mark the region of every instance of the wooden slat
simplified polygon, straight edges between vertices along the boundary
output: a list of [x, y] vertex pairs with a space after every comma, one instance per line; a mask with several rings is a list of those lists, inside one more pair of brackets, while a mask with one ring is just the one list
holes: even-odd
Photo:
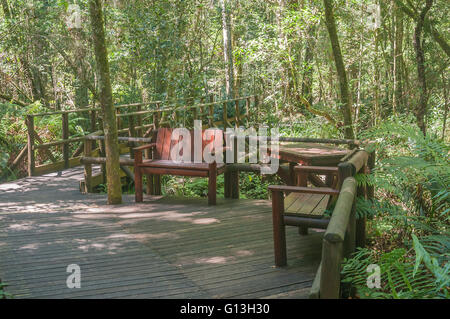
[[173, 130], [169, 128], [165, 128], [164, 143], [163, 141], [162, 150], [161, 159], [166, 160], [170, 159], [169, 158], [171, 141], [172, 131]]
[[162, 159], [163, 148], [165, 137], [166, 129], [164, 128], [159, 128], [157, 132], [157, 138], [156, 142], [157, 146], [156, 145], [155, 159]]
[[[270, 202], [259, 200], [227, 200], [218, 198], [217, 206], [209, 207], [206, 198], [146, 197], [144, 203], [135, 205], [133, 196], [123, 195], [124, 204], [116, 207], [106, 206], [106, 194], [91, 194], [87, 196], [79, 194], [76, 180], [84, 178], [82, 167], [63, 171], [57, 179], [53, 175], [19, 180], [10, 187], [21, 186], [21, 191], [8, 192], [8, 184], [3, 184], [0, 190], [0, 208], [3, 230], [0, 234], [0, 278], [10, 285], [5, 289], [16, 298], [227, 298], [278, 298], [307, 297], [320, 260], [322, 234], [313, 232], [299, 241], [296, 227], [286, 227], [286, 242], [289, 255], [289, 267], [282, 269], [273, 267], [273, 244], [271, 224]], [[66, 266], [77, 262], [81, 268], [81, 289], [68, 289], [66, 285]]]
[[327, 206], [329, 199], [330, 195], [318, 194], [311, 194], [291, 193], [286, 197], [285, 202], [285, 214], [288, 215], [299, 216], [303, 216], [313, 218], [318, 218], [322, 217], [325, 210]]
[[305, 203], [311, 198], [312, 194], [301, 194], [305, 196], [295, 196], [297, 197], [295, 201], [289, 208], [289, 209], [284, 212], [288, 213], [292, 213], [297, 214], [298, 212]]

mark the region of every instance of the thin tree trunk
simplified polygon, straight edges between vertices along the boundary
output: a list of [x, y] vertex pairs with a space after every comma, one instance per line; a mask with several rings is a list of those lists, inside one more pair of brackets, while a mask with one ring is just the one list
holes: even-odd
[[401, 111], [404, 109], [403, 96], [402, 66], [403, 42], [403, 13], [397, 6], [394, 1], [393, 5], [394, 27], [394, 34], [393, 32], [394, 40], [394, 68], [393, 72], [394, 80], [393, 108], [397, 111]]
[[332, 0], [323, 0], [325, 8], [325, 13], [326, 23], [329, 35], [333, 53], [340, 85], [341, 101], [340, 109], [344, 119], [344, 132], [345, 138], [350, 139], [354, 139], [354, 134], [352, 122], [351, 109], [351, 103], [347, 78], [340, 47], [336, 29], [336, 25], [334, 17], [333, 10]]
[[428, 96], [426, 79], [425, 70], [425, 58], [423, 49], [422, 34], [425, 17], [429, 10], [430, 10], [434, 0], [427, 0], [425, 6], [420, 13], [417, 19], [416, 27], [414, 33], [414, 47], [416, 55], [417, 67], [419, 86], [419, 101], [416, 108], [416, 114], [417, 124], [425, 136], [426, 133], [426, 126], [425, 117], [427, 110], [427, 102]]
[[315, 40], [314, 36], [316, 29], [316, 25], [314, 24], [308, 28], [308, 32], [309, 36], [305, 44], [304, 67], [303, 71], [302, 92], [303, 97], [308, 101], [311, 106], [313, 105], [313, 96], [312, 92], [313, 76], [313, 62], [314, 56]]
[[[423, 26], [425, 31], [430, 34], [446, 54], [449, 58], [450, 56], [450, 46], [447, 42], [445, 38], [435, 29], [434, 28], [432, 24], [428, 18], [425, 18], [423, 22]], [[416, 16], [414, 12], [405, 5], [402, 1], [403, 0], [395, 0], [399, 8], [406, 14], [411, 18], [415, 20]]]
[[73, 49], [74, 53], [74, 63], [76, 67], [75, 80], [75, 102], [76, 108], [83, 108], [89, 105], [89, 99], [88, 88], [84, 84], [83, 79], [87, 78], [87, 72], [85, 63], [83, 59], [86, 59], [87, 53], [83, 43], [82, 29], [75, 28], [71, 30], [74, 41], [74, 45]]
[[231, 22], [229, 5], [227, 0], [221, 0], [222, 18], [223, 37], [224, 51], [224, 57], [226, 68], [225, 77], [226, 75], [226, 93], [228, 99], [232, 99], [235, 97], [233, 89], [234, 87], [234, 71], [232, 50], [231, 27]]
[[99, 89], [99, 99], [103, 114], [103, 127], [105, 138], [106, 160], [107, 189], [108, 197], [108, 204], [120, 204], [122, 200], [120, 173], [118, 137], [115, 111], [112, 96], [112, 91], [110, 79], [109, 63], [107, 57], [107, 52], [104, 29], [101, 0], [90, 0], [89, 5], [92, 29], [93, 37], [93, 41], [96, 60]]
[[446, 129], [446, 125], [448, 114], [449, 107], [448, 102], [448, 90], [445, 76], [446, 75], [442, 74], [443, 83], [444, 101], [444, 115], [442, 133], [442, 138], [444, 141], [445, 137]]

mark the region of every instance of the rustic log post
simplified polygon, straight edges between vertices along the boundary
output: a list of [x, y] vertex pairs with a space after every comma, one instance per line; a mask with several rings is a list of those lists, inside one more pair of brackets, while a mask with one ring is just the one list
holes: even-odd
[[347, 162], [343, 162], [345, 163], [339, 163], [338, 166], [338, 180], [339, 178], [338, 185], [338, 189], [341, 189], [343, 183], [346, 178], [354, 175], [354, 166], [351, 164]]
[[35, 166], [34, 135], [34, 117], [31, 115], [27, 115], [26, 119], [27, 131], [27, 139], [28, 161], [28, 176], [34, 176]]
[[[128, 117], [129, 127], [128, 132], [130, 137], [136, 137], [136, 133], [134, 121], [134, 117], [131, 115], [129, 116]], [[133, 149], [135, 146], [134, 142], [129, 142], [128, 144], [130, 152], [130, 158], [134, 158], [134, 151]]]
[[273, 227], [274, 249], [275, 261], [275, 265], [278, 267], [286, 266], [287, 262], [286, 245], [285, 230], [285, 226], [283, 218], [284, 208], [284, 204], [283, 193], [280, 191], [272, 191], [272, 207]]
[[[92, 191], [92, 164], [90, 163], [84, 163], [84, 172], [85, 186], [85, 190], [83, 190], [87, 193], [91, 193]], [[89, 157], [91, 156], [92, 148], [92, 141], [85, 139], [84, 142], [84, 157]]]
[[357, 227], [356, 210], [356, 197], [355, 195], [348, 222], [347, 230], [346, 232], [344, 244], [344, 252], [343, 252], [345, 257], [349, 257], [355, 250], [357, 237], [356, 236]]
[[[69, 137], [69, 128], [68, 113], [63, 113], [62, 116], [62, 139], [66, 141]], [[64, 168], [69, 168], [69, 144], [68, 142], [64, 142], [62, 152], [63, 152]]]
[[340, 273], [342, 254], [343, 246], [343, 242], [331, 242], [325, 239], [324, 238], [322, 246], [322, 264], [320, 286], [320, 299], [338, 299], [340, 295]]
[[356, 194], [356, 181], [352, 176], [343, 182], [342, 187], [331, 218], [323, 238], [322, 253], [322, 266], [320, 290], [320, 298], [329, 299], [331, 298], [336, 299], [340, 297], [340, 275], [341, 261], [345, 253], [354, 248], [354, 216], [354, 202]]

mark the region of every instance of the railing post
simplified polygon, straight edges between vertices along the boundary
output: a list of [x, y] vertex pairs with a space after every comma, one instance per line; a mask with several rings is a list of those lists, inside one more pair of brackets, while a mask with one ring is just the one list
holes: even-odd
[[349, 257], [355, 250], [357, 237], [356, 236], [357, 227], [356, 212], [356, 196], [355, 196], [351, 210], [349, 218], [345, 237], [344, 242], [344, 247], [343, 251], [344, 257]]
[[331, 242], [324, 238], [322, 246], [322, 262], [320, 282], [320, 299], [338, 299], [340, 295], [340, 275], [343, 244], [342, 242]]
[[[84, 165], [84, 170], [85, 188], [85, 192], [87, 193], [91, 193], [92, 191], [92, 164], [85, 162]], [[88, 157], [91, 156], [92, 148], [92, 141], [85, 139], [84, 142], [84, 157]]]
[[[131, 114], [129, 117], [128, 115], [129, 129], [129, 137], [136, 137], [136, 132], [134, 122], [134, 118]], [[134, 151], [133, 149], [135, 145], [134, 142], [129, 142], [128, 144], [130, 152], [130, 158], [134, 158]]]
[[27, 139], [28, 161], [28, 176], [34, 176], [35, 166], [34, 142], [34, 119], [33, 115], [27, 115], [26, 119], [27, 131]]
[[[63, 140], [67, 140], [69, 137], [69, 128], [68, 113], [63, 113], [62, 116], [62, 136]], [[63, 146], [63, 152], [64, 168], [69, 168], [69, 143], [64, 141]]]

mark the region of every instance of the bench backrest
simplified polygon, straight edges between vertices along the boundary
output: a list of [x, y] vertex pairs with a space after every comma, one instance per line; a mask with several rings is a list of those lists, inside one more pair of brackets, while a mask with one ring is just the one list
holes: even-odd
[[[171, 154], [174, 147], [182, 140], [183, 136], [181, 134], [178, 140], [173, 140], [172, 138], [173, 128], [159, 128], [156, 133], [156, 138], [154, 135], [154, 139], [156, 142], [156, 148], [154, 154], [154, 159], [173, 160]], [[205, 133], [206, 130], [202, 130], [202, 152], [211, 151], [214, 146], [211, 143], [213, 140], [216, 144], [216, 135], [220, 134], [223, 138], [218, 140], [224, 142], [223, 135], [223, 131], [219, 129], [207, 129], [211, 131], [207, 139]], [[191, 141], [191, 160], [194, 161], [194, 131], [190, 129]]]

